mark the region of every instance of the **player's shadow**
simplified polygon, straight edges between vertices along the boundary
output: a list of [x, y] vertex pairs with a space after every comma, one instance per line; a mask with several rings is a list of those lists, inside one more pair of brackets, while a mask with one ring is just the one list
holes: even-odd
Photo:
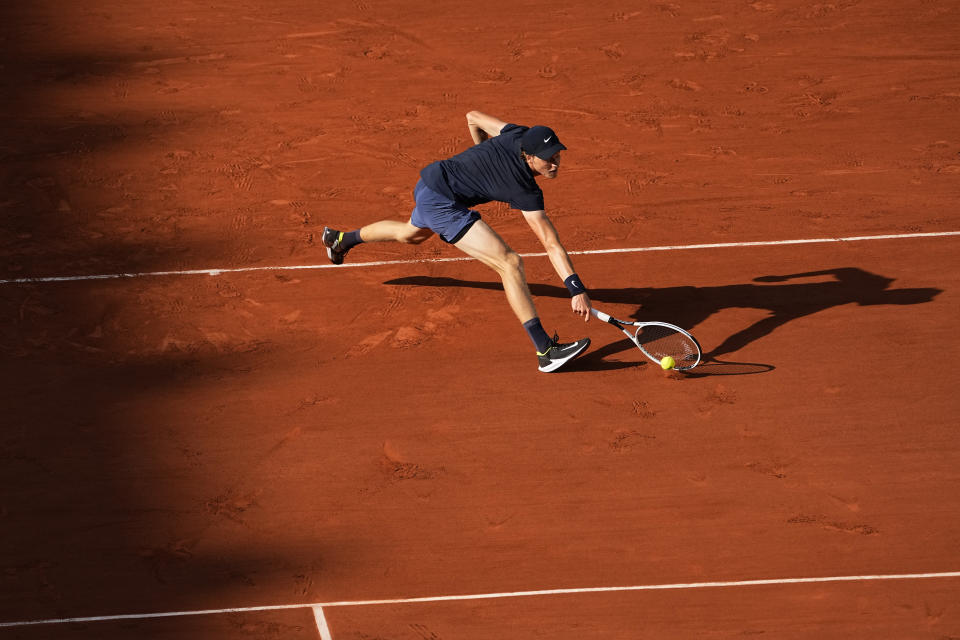
[[[695, 328], [715, 313], [732, 308], [753, 308], [769, 311], [768, 316], [731, 334], [716, 346], [704, 345], [704, 361], [718, 362], [717, 357], [734, 353], [790, 322], [829, 308], [849, 304], [864, 306], [883, 305], [914, 305], [932, 301], [943, 290], [934, 288], [891, 288], [894, 279], [871, 273], [857, 267], [844, 267], [790, 274], [758, 276], [751, 283], [701, 287], [688, 286], [659, 288], [640, 287], [620, 288], [589, 288], [590, 299], [599, 306], [607, 304], [635, 305], [635, 311], [623, 319], [668, 321], [695, 332]], [[411, 276], [387, 280], [384, 284], [439, 287], [467, 287], [502, 291], [501, 282], [469, 281], [446, 277]], [[616, 368], [623, 363], [604, 362], [605, 357], [636, 347], [625, 338], [600, 348], [584, 358], [580, 369]], [[529, 286], [533, 296], [568, 298], [565, 287], [535, 283]], [[771, 365], [756, 365], [749, 373], [772, 369]]]

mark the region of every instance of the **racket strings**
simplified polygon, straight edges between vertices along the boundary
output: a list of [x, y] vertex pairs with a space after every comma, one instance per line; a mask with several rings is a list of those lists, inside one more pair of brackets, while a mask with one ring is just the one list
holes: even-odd
[[694, 366], [700, 359], [700, 351], [697, 345], [690, 337], [683, 333], [665, 326], [653, 325], [639, 327], [635, 335], [635, 339], [639, 348], [655, 361], [659, 361], [668, 355], [676, 361], [678, 369]]

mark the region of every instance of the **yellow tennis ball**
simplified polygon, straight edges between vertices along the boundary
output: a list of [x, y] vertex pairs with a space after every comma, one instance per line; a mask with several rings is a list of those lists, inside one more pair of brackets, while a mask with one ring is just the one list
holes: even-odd
[[665, 356], [660, 362], [662, 369], [669, 370], [675, 368], [676, 363], [673, 357], [669, 356]]

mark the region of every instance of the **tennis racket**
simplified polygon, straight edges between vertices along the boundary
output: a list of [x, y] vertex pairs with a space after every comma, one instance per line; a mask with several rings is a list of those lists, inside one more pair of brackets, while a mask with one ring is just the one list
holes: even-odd
[[[676, 364], [674, 368], [680, 371], [690, 370], [698, 365], [701, 359], [702, 351], [697, 340], [688, 332], [677, 326], [662, 322], [629, 322], [617, 319], [592, 307], [591, 313], [601, 320], [608, 323], [621, 330], [649, 359], [658, 364], [667, 356], [672, 357]], [[632, 333], [627, 327], [637, 327]]]

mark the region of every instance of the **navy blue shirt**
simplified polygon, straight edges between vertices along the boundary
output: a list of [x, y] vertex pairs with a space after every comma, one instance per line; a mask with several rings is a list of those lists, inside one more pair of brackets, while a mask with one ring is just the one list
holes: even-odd
[[528, 211], [544, 210], [543, 193], [536, 181], [533, 173], [521, 155], [520, 137], [529, 128], [507, 123], [499, 134], [448, 159], [432, 163], [421, 171], [421, 178], [430, 189], [468, 207], [492, 201], [507, 202], [512, 208]]

